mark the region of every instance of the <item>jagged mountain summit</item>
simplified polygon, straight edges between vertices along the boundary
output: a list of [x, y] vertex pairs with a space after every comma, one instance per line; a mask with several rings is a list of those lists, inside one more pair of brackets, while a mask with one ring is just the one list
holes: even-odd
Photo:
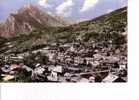
[[48, 14], [37, 7], [33, 5], [25, 5], [25, 6], [19, 9], [16, 13], [12, 14], [11, 13], [9, 17], [6, 21], [6, 22], [1, 25], [0, 26], [0, 36], [5, 37], [9, 37], [13, 36], [12, 37], [17, 35], [18, 33], [22, 34], [23, 33], [27, 33], [32, 31], [36, 29], [38, 30], [39, 29], [50, 27], [61, 26], [66, 25], [65, 21], [61, 19], [57, 18], [59, 17], [54, 17]]

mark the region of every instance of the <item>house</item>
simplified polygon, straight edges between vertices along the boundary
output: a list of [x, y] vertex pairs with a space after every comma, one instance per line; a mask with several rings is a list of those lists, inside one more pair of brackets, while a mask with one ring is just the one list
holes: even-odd
[[54, 67], [52, 71], [54, 72], [61, 73], [63, 72], [63, 70], [62, 66], [56, 65], [58, 66]]
[[110, 83], [116, 81], [114, 80], [118, 79], [118, 76], [114, 75], [111, 73], [110, 73], [101, 81], [105, 83], [107, 82]]
[[15, 78], [15, 76], [11, 75], [0, 75], [4, 78], [1, 79], [4, 81], [9, 81]]

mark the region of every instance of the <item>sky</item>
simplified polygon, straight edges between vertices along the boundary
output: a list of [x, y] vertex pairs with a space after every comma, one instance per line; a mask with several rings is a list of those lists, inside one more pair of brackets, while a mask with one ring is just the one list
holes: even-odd
[[34, 5], [38, 6], [42, 9], [48, 13], [52, 15], [56, 15], [64, 17], [65, 19], [76, 20], [82, 20], [91, 19], [101, 15], [112, 11], [119, 8], [123, 7], [127, 5], [127, 0], [0, 0], [0, 21], [5, 21], [11, 12], [12, 13], [13, 13], [20, 8], [25, 5], [29, 3], [33, 4]]

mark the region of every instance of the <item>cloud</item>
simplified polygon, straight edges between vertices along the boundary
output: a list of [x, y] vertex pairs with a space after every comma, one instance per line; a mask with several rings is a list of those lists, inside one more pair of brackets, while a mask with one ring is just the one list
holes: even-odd
[[66, 0], [66, 1], [59, 5], [56, 9], [56, 13], [57, 15], [61, 15], [65, 17], [69, 17], [71, 15], [72, 11], [72, 7], [74, 4], [72, 0]]
[[84, 2], [83, 6], [80, 11], [83, 12], [84, 12], [95, 6], [99, 1], [100, 0], [84, 0]]
[[123, 7], [127, 5], [127, 0], [120, 0], [121, 6]]
[[106, 12], [106, 13], [110, 13], [115, 10], [112, 9], [108, 9]]
[[45, 8], [50, 8], [52, 6], [48, 4], [48, 0], [39, 0], [38, 3], [39, 5]]
[[39, 2], [39, 5], [44, 6], [46, 5], [48, 0], [39, 0], [38, 4]]

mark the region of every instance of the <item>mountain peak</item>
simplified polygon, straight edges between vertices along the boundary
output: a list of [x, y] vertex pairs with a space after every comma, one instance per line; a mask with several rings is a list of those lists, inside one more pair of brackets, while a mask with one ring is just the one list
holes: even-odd
[[[40, 9], [38, 7], [31, 4], [26, 4], [28, 5], [25, 5], [21, 8], [17, 10], [17, 14], [24, 13], [22, 12], [26, 12], [29, 11], [27, 12], [36, 11], [40, 11]], [[42, 12], [42, 11], [41, 10], [41, 12]]]
[[61, 19], [57, 19], [59, 18], [50, 15], [40, 9], [39, 8], [39, 7], [29, 4], [30, 5], [26, 5], [21, 8], [15, 13], [11, 13], [9, 17], [5, 23], [4, 27], [0, 28], [0, 36], [4, 36], [5, 38], [5, 34], [7, 34], [6, 37], [15, 36], [20, 33], [27, 33], [32, 31], [32, 30], [45, 28], [50, 27], [54, 27], [66, 25], [64, 21]]
[[30, 9], [36, 7], [31, 4], [26, 4], [28, 5], [24, 5], [24, 8]]

